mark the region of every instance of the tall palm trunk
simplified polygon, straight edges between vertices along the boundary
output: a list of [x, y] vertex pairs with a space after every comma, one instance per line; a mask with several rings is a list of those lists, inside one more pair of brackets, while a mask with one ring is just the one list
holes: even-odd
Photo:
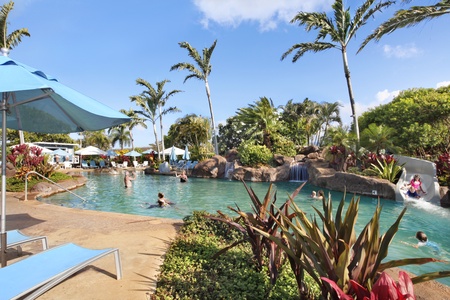
[[160, 124], [161, 140], [162, 154], [164, 159], [164, 152], [165, 148], [164, 139], [163, 127], [162, 116], [162, 111], [161, 104], [159, 104], [159, 114]]
[[155, 138], [155, 142], [157, 146], [158, 156], [159, 161], [161, 157], [160, 145], [158, 140], [158, 136], [157, 131], [156, 122], [154, 122], [153, 125], [153, 129]]
[[357, 150], [359, 150], [360, 138], [358, 119], [356, 113], [355, 107], [355, 103], [353, 93], [350, 75], [350, 71], [349, 71], [347, 55], [345, 46], [343, 46], [342, 50], [342, 54], [344, 70], [345, 75], [348, 89], [349, 96], [351, 107], [352, 113], [357, 139]]
[[216, 131], [215, 122], [213, 110], [212, 103], [211, 99], [209, 86], [207, 78], [205, 78], [205, 87], [209, 105], [211, 117], [212, 129], [213, 137], [215, 152], [216, 156], [218, 153], [219, 155], [217, 138]]

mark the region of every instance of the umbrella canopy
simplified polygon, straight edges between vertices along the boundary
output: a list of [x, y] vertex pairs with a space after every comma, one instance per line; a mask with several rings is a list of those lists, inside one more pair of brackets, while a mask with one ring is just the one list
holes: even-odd
[[142, 155], [142, 154], [134, 150], [131, 151], [123, 155], [126, 156], [134, 157], [134, 158]]
[[177, 160], [176, 152], [175, 150], [175, 146], [173, 146], [171, 150], [170, 159], [170, 163], [172, 164], [176, 162]]
[[106, 151], [108, 152], [107, 153], [106, 155], [110, 157], [114, 157], [118, 155], [117, 154], [114, 150], [110, 149]]
[[125, 154], [124, 155], [124, 156], [128, 156], [137, 157], [142, 155], [142, 154], [134, 150], [133, 150]]
[[150, 154], [154, 152], [157, 153], [157, 152], [152, 149], [149, 149], [141, 153], [144, 154]]
[[[119, 125], [130, 120], [126, 115], [114, 110], [103, 104], [63, 85], [54, 78], [43, 72], [11, 59], [7, 55], [8, 50], [2, 48], [1, 51], [4, 56], [0, 56], [0, 105], [2, 128], [2, 140], [6, 141], [6, 128], [26, 131], [44, 133], [66, 133], [86, 131], [95, 131]], [[2, 143], [2, 167], [1, 202], [1, 228], [0, 232], [1, 250], [0, 259], [2, 267], [6, 265], [5, 247], [7, 246], [6, 237], [6, 143]]]
[[80, 150], [75, 151], [75, 154], [80, 155], [107, 155], [107, 152], [100, 149], [96, 147], [92, 146], [88, 146], [88, 147], [80, 149]]
[[190, 153], [189, 153], [187, 145], [186, 144], [185, 149], [183, 156], [183, 160], [190, 160]]
[[167, 155], [170, 156], [172, 152], [172, 149], [174, 149], [175, 153], [175, 155], [182, 155], [184, 154], [184, 150], [174, 146], [171, 146], [173, 147], [164, 150], [163, 155]]
[[69, 155], [69, 153], [59, 148], [51, 152], [52, 155], [56, 155], [64, 157]]

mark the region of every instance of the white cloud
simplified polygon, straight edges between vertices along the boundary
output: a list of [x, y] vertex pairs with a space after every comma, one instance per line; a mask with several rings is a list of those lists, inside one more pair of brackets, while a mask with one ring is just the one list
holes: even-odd
[[383, 51], [386, 56], [390, 58], [390, 57], [401, 58], [409, 58], [419, 56], [422, 52], [421, 50], [417, 48], [414, 44], [408, 44], [410, 45], [405, 45], [403, 46], [399, 45], [395, 46], [387, 45], [383, 46]]
[[[370, 103], [355, 102], [355, 108], [357, 116], [361, 116], [361, 114], [367, 111], [372, 108], [376, 107], [382, 104], [385, 104], [393, 100], [400, 92], [400, 90], [393, 91], [389, 91], [387, 89], [378, 92], [375, 96], [376, 100]], [[340, 110], [342, 120], [344, 124], [350, 125], [353, 121], [350, 104], [348, 100], [344, 101], [338, 101], [342, 106]]]
[[194, 5], [202, 12], [203, 16], [202, 23], [205, 27], [209, 27], [209, 22], [214, 22], [220, 25], [235, 27], [246, 21], [259, 23], [260, 29], [264, 31], [276, 28], [279, 22], [284, 22], [288, 23], [299, 11], [323, 11], [331, 9], [332, 0], [242, 0], [193, 0]]
[[376, 95], [376, 99], [378, 103], [375, 105], [374, 106], [388, 102], [392, 101], [393, 99], [394, 98], [399, 95], [400, 91], [399, 90], [393, 91], [389, 91], [386, 89], [382, 91], [379, 91]]
[[444, 82], [439, 82], [436, 84], [436, 88], [442, 87], [450, 85], [450, 81], [442, 81]]

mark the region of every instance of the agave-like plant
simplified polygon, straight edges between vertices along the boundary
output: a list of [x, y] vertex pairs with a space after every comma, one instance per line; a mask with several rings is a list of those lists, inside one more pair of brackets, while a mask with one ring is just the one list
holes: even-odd
[[398, 165], [396, 161], [392, 160], [388, 163], [385, 159], [381, 162], [377, 157], [377, 164], [371, 163], [371, 168], [375, 174], [379, 177], [383, 179], [386, 179], [393, 183], [397, 180], [398, 175], [402, 171], [404, 164], [400, 165]]
[[[380, 226], [379, 222], [381, 211], [381, 206], [377, 204], [373, 217], [356, 238], [355, 227], [358, 215], [359, 203], [359, 198], [352, 197], [344, 217], [345, 192], [333, 219], [332, 202], [330, 196], [322, 201], [323, 207], [323, 213], [316, 208], [314, 208], [321, 221], [321, 226], [317, 221], [315, 216], [311, 222], [302, 210], [290, 199], [290, 205], [294, 212], [294, 218], [286, 217], [281, 212], [281, 218], [276, 219], [282, 233], [282, 237], [266, 232], [257, 227], [253, 228], [263, 236], [273, 241], [286, 252], [295, 275], [300, 277], [297, 281], [300, 293], [304, 290], [302, 270], [307, 271], [322, 289], [322, 294], [326, 299], [330, 295], [335, 295], [335, 290], [328, 284], [324, 285], [321, 278], [327, 278], [335, 283], [346, 294], [351, 288], [350, 280], [355, 281], [370, 291], [382, 271], [388, 268], [416, 264], [440, 261], [433, 258], [415, 258], [395, 260], [382, 263], [388, 253], [388, 248], [397, 231], [401, 220], [406, 211], [405, 207], [395, 222], [384, 234], [380, 234]], [[419, 276], [412, 279], [413, 284], [421, 281], [450, 276], [450, 272], [437, 272]]]
[[261, 269], [264, 263], [263, 257], [266, 255], [269, 262], [268, 266], [271, 283], [275, 285], [278, 275], [278, 271], [283, 261], [283, 252], [276, 242], [266, 237], [259, 234], [257, 230], [265, 232], [268, 236], [279, 237], [279, 229], [278, 227], [281, 222], [281, 218], [290, 220], [296, 215], [293, 213], [289, 213], [288, 208], [290, 203], [297, 195], [305, 183], [295, 190], [289, 198], [279, 209], [275, 209], [275, 204], [277, 199], [276, 192], [271, 184], [262, 202], [255, 193], [252, 188], [248, 187], [244, 181], [242, 181], [251, 199], [253, 212], [244, 212], [236, 205], [237, 208], [227, 207], [239, 215], [237, 219], [231, 218], [219, 210], [218, 213], [221, 217], [206, 216], [211, 219], [223, 222], [240, 231], [244, 235], [242, 239], [219, 251], [215, 256], [217, 256], [242, 243], [250, 242], [254, 256], [258, 266]]

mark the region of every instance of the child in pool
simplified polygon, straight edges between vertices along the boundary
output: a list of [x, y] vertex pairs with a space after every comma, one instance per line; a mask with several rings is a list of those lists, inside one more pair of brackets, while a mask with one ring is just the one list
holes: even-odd
[[431, 248], [434, 252], [439, 253], [440, 251], [439, 246], [435, 243], [428, 240], [427, 236], [424, 232], [420, 231], [419, 230], [416, 234], [416, 239], [419, 241], [417, 245], [414, 245], [415, 248], [417, 248], [421, 246], [426, 246]]
[[[159, 192], [158, 195], [158, 197], [157, 204], [152, 204], [147, 207], [148, 208], [157, 208], [168, 207], [172, 205], [174, 205], [176, 204], [172, 202], [165, 198], [163, 193]], [[150, 203], [145, 203], [148, 204]]]
[[406, 194], [407, 194], [407, 196], [416, 198], [420, 198], [419, 191], [423, 193], [424, 194], [426, 194], [422, 187], [422, 183], [419, 175], [417, 173], [410, 182], [409, 185], [408, 183], [409, 188]]

